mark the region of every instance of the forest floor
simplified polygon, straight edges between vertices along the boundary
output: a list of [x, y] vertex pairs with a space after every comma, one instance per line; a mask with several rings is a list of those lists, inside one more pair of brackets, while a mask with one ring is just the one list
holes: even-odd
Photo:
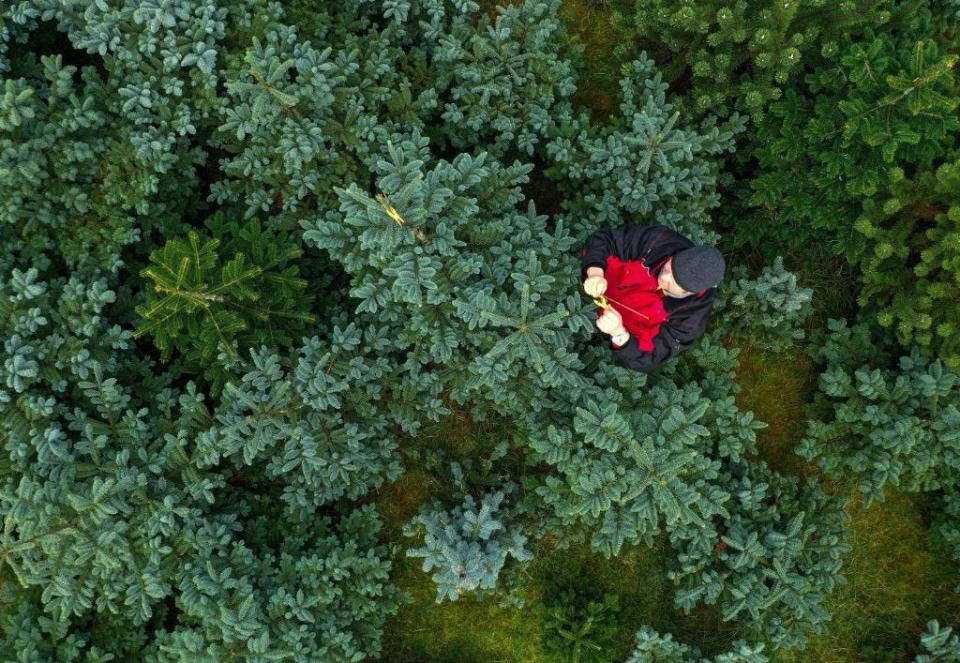
[[[668, 549], [661, 541], [652, 547], [635, 547], [610, 560], [582, 545], [560, 550], [549, 540], [534, 542], [535, 559], [523, 568], [519, 592], [527, 607], [498, 607], [495, 601], [480, 602], [469, 597], [436, 605], [434, 583], [420, 568], [420, 560], [402, 555], [415, 541], [404, 537], [400, 527], [422, 507], [445, 492], [431, 472], [413, 468], [395, 482], [382, 488], [376, 502], [385, 520], [385, 536], [397, 546], [394, 581], [414, 599], [386, 624], [382, 662], [404, 663], [536, 663], [562, 660], [544, 648], [542, 621], [531, 608], [559, 584], [584, 582], [598, 592], [618, 594], [620, 607], [615, 661], [624, 661], [632, 649], [634, 634], [644, 624], [701, 648], [706, 656], [722, 651], [738, 634], [709, 607], [685, 615], [673, 608], [673, 587], [665, 575]], [[855, 490], [825, 479], [827, 489], [849, 493], [851, 551], [841, 572], [847, 581], [825, 603], [832, 616], [827, 632], [812, 636], [804, 652], [780, 652], [774, 660], [785, 663], [908, 663], [918, 652], [919, 637], [930, 618], [954, 626], [960, 623], [960, 595], [952, 590], [960, 583], [960, 572], [929, 537], [930, 505], [925, 497], [888, 491], [885, 500], [866, 507]], [[740, 345], [737, 404], [769, 425], [758, 433], [760, 456], [776, 471], [801, 476], [819, 475], [819, 469], [793, 453], [805, 430], [804, 406], [811, 401], [817, 385], [817, 369], [801, 347], [778, 353]], [[581, 87], [574, 100], [588, 107], [599, 121], [616, 110], [619, 66], [612, 53], [616, 39], [609, 25], [611, 9], [623, 1], [565, 0], [560, 17], [585, 45]], [[850, 275], [846, 264], [819, 256], [785, 254], [785, 266], [798, 274], [801, 285], [814, 289], [815, 314], [807, 324], [808, 331], [823, 326], [828, 317], [845, 317], [856, 308], [852, 293], [842, 286]], [[460, 415], [424, 431], [412, 444], [423, 449], [443, 450], [446, 461], [469, 458], [499, 442], [497, 427], [479, 425]], [[482, 6], [493, 14], [494, 1], [485, 0]], [[736, 259], [759, 264], [740, 252]]]

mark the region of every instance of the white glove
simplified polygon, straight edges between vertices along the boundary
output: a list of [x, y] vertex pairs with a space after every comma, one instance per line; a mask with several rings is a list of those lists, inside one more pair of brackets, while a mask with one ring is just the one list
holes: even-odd
[[592, 297], [598, 297], [606, 291], [607, 287], [607, 280], [602, 276], [595, 275], [589, 277], [584, 281], [583, 286], [585, 292]]
[[622, 317], [618, 312], [611, 308], [605, 310], [601, 316], [597, 319], [596, 324], [599, 330], [609, 335], [614, 336], [626, 331], [622, 323]]

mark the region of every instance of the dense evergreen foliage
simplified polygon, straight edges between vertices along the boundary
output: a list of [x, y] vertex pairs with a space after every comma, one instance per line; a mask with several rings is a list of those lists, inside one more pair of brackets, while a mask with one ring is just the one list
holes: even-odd
[[273, 347], [286, 347], [306, 332], [307, 324], [317, 321], [309, 311], [309, 299], [301, 295], [307, 281], [297, 277], [298, 267], [292, 262], [303, 253], [294, 241], [264, 231], [258, 219], [251, 219], [242, 226], [236, 222], [225, 222], [220, 212], [204, 221], [213, 237], [209, 239], [195, 231], [189, 231], [186, 240], [172, 239], [150, 254], [150, 266], [141, 271], [141, 275], [153, 281], [153, 291], [138, 312], [145, 320], [134, 332], [135, 338], [149, 333], [161, 351], [161, 360], [168, 361], [174, 348], [180, 349], [188, 363], [184, 370], [204, 371], [218, 388], [221, 381], [215, 360], [219, 347], [225, 347], [232, 356], [238, 347], [244, 350], [266, 343]]
[[685, 80], [690, 85], [689, 104], [692, 112], [699, 114], [730, 108], [745, 111], [754, 116], [762, 116], [772, 102], [783, 97], [782, 87], [805, 59], [816, 60], [834, 53], [841, 38], [864, 27], [890, 22], [893, 2], [886, 0], [847, 0], [840, 2], [820, 0], [634, 0], [632, 11], [615, 13], [614, 23], [629, 41], [621, 47], [640, 45], [653, 50], [662, 61], [669, 81]]
[[[711, 327], [694, 348], [648, 374], [619, 367], [595, 329], [596, 308], [580, 289], [580, 249], [597, 227], [661, 223], [702, 244], [775, 238], [779, 250], [827, 237], [862, 271], [858, 323], [834, 320], [805, 347], [823, 372], [800, 452], [831, 475], [850, 475], [872, 500], [887, 486], [936, 494], [938, 534], [960, 555], [958, 300], [957, 38], [953, 12], [885, 0], [871, 2], [658, 0], [616, 20], [635, 39], [622, 49], [619, 110], [600, 123], [572, 101], [584, 81], [582, 48], [560, 21], [561, 0], [526, 0], [493, 9], [468, 0], [345, 0], [335, 3], [193, 0], [109, 1], [17, 0], [0, 12], [0, 410], [0, 658], [24, 661], [360, 661], [381, 656], [384, 624], [407, 597], [394, 581], [398, 558], [417, 557], [436, 584], [436, 601], [499, 597], [513, 610], [528, 609], [504, 596], [546, 540], [562, 549], [582, 541], [608, 559], [645, 546], [667, 550], [661, 576], [682, 612], [714, 610], [737, 636], [715, 657], [644, 626], [630, 662], [760, 663], [828, 628], [827, 604], [849, 551], [845, 502], [814, 477], [785, 476], [758, 458], [757, 433], [768, 425], [737, 405], [738, 344], [782, 349], [805, 341], [813, 294], [779, 258], [754, 270], [737, 263], [720, 287]], [[472, 459], [450, 465], [457, 481], [398, 527], [406, 537], [392, 539], [373, 501], [384, 487], [416, 470], [409, 449], [426, 427], [453, 415], [509, 423], [477, 481]], [[554, 630], [553, 650], [601, 662], [615, 636], [616, 600], [567, 596], [531, 616]], [[721, 204], [730, 176], [750, 169], [729, 209], [775, 208], [773, 223], [734, 222]], [[934, 622], [922, 640], [929, 661], [956, 655], [956, 635]], [[898, 347], [877, 340], [896, 321]]]
[[931, 362], [923, 357], [916, 348], [909, 356], [901, 356], [895, 368], [887, 368], [877, 350], [881, 342], [872, 342], [866, 326], [847, 327], [844, 321], [829, 320], [830, 336], [811, 347], [811, 356], [825, 365], [819, 379], [820, 392], [813, 407], [822, 409], [819, 418], [810, 422], [808, 434], [798, 448], [798, 453], [811, 459], [820, 455], [819, 466], [833, 474], [862, 474], [860, 489], [869, 500], [883, 497], [883, 489], [888, 483], [910, 492], [954, 488], [960, 478], [960, 375], [947, 371], [939, 360]]
[[934, 40], [866, 33], [865, 41], [853, 42], [838, 51], [834, 66], [806, 76], [806, 87], [788, 93], [784, 100], [773, 106], [767, 120], [758, 128], [758, 136], [767, 145], [757, 153], [764, 172], [755, 182], [752, 203], [773, 206], [784, 220], [836, 235], [836, 249], [843, 252], [860, 268], [862, 285], [858, 300], [885, 327], [893, 327], [899, 340], [908, 347], [913, 342], [937, 352], [952, 369], [960, 367], [958, 349], [957, 273], [957, 141], [960, 129], [957, 113], [956, 55], [943, 52]]

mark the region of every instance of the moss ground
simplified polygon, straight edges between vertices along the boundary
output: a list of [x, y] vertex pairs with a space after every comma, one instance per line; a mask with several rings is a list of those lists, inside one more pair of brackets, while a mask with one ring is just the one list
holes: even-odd
[[399, 614], [389, 622], [384, 637], [384, 661], [417, 663], [429, 661], [439, 663], [496, 663], [505, 662], [532, 663], [545, 660], [541, 642], [540, 622], [532, 618], [529, 611], [512, 608], [499, 608], [492, 602], [478, 602], [470, 598], [463, 598], [454, 603], [434, 604], [435, 586], [428, 576], [420, 570], [419, 559], [404, 559], [395, 575], [396, 582], [412, 596], [414, 602], [404, 606]]
[[565, 0], [560, 11], [560, 16], [570, 33], [576, 35], [584, 47], [583, 60], [578, 69], [580, 73], [580, 82], [573, 101], [589, 109], [594, 119], [601, 120], [606, 118], [617, 109], [620, 73], [620, 60], [614, 56], [614, 49], [619, 39], [610, 26], [610, 12], [616, 8], [628, 11], [632, 3], [628, 0]]
[[802, 415], [803, 407], [816, 389], [815, 367], [809, 357], [800, 349], [776, 353], [741, 346], [738, 358], [740, 365], [737, 376], [741, 391], [736, 400], [739, 408], [753, 411], [758, 418], [767, 423], [768, 427], [758, 432], [758, 444], [763, 459], [774, 469], [780, 472], [804, 476], [814, 471], [802, 458], [793, 453], [794, 446], [804, 433], [805, 421]]
[[787, 652], [775, 659], [779, 662], [851, 663], [857, 661], [896, 663], [911, 661], [918, 653], [919, 638], [930, 618], [956, 626], [960, 620], [960, 595], [952, 591], [960, 579], [954, 565], [945, 563], [943, 556], [931, 547], [923, 517], [925, 507], [923, 498], [889, 491], [885, 502], [865, 507], [856, 495], [852, 495], [850, 504], [852, 549], [842, 573], [848, 581], [825, 604], [832, 616], [827, 632], [811, 638], [808, 648], [802, 652]]

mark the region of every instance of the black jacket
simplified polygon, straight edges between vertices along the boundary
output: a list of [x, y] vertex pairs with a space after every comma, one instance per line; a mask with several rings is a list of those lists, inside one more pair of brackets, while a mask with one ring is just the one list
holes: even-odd
[[[668, 317], [653, 340], [654, 350], [646, 352], [640, 349], [637, 339], [632, 336], [619, 350], [610, 343], [614, 355], [628, 368], [645, 372], [689, 348], [705, 332], [715, 297], [715, 288], [708, 289], [681, 299], [665, 296], [662, 300]], [[589, 237], [583, 250], [581, 264], [581, 284], [586, 278], [586, 270], [593, 265], [606, 269], [606, 257], [613, 254], [623, 261], [642, 261], [658, 277], [665, 259], [684, 249], [694, 246], [693, 242], [665, 226], [658, 224], [644, 227], [629, 227], [597, 230]]]

